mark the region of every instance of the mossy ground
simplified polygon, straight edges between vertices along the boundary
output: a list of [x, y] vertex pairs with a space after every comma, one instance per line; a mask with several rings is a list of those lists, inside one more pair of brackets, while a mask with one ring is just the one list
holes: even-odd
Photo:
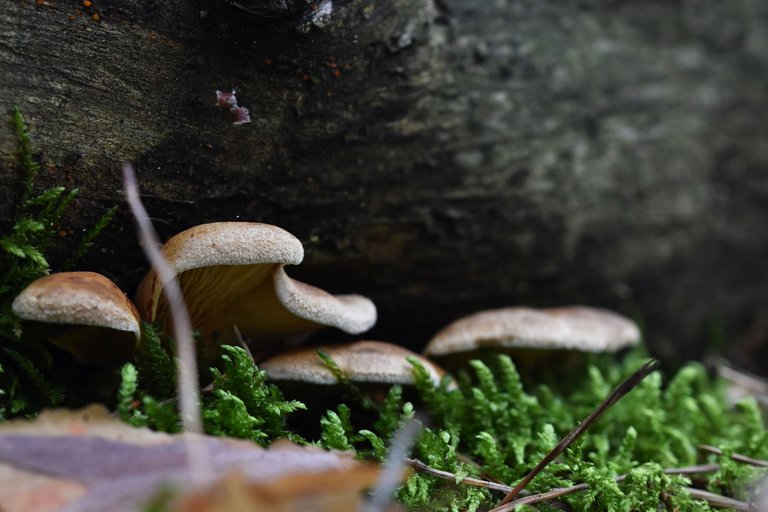
[[[222, 369], [211, 369], [212, 382], [203, 397], [205, 429], [210, 433], [250, 439], [265, 446], [280, 436], [333, 449], [354, 450], [360, 457], [384, 461], [397, 428], [415, 416], [424, 424], [410, 455], [433, 469], [448, 472], [456, 477], [452, 482], [428, 472], [414, 471], [399, 491], [398, 498], [410, 510], [484, 510], [500, 500], [502, 493], [460, 483], [465, 476], [512, 485], [518, 481], [603, 400], [610, 390], [645, 361], [640, 349], [619, 360], [609, 356], [591, 358], [581, 377], [574, 376], [561, 391], [544, 384], [523, 384], [511, 358], [501, 355], [489, 363], [474, 361], [458, 375], [458, 389], [446, 381], [436, 387], [424, 369], [413, 361], [418, 398], [413, 402], [404, 401], [402, 387], [393, 386], [383, 401], [377, 402], [349, 383], [338, 404], [320, 417], [320, 435], [308, 439], [289, 428], [292, 412], [305, 408], [300, 402], [285, 400], [279, 390], [267, 382], [244, 350], [226, 346]], [[755, 468], [729, 459], [733, 452], [759, 459], [768, 459], [768, 438], [760, 411], [752, 398], [730, 406], [725, 400], [722, 382], [711, 377], [702, 365], [690, 363], [665, 380], [659, 372], [653, 372], [530, 483], [526, 490], [534, 494], [587, 482], [589, 489], [560, 499], [577, 510], [651, 510], [664, 503], [676, 510], [708, 510], [710, 505], [689, 495], [688, 486], [708, 489], [718, 494], [746, 499], [748, 485], [760, 476]], [[140, 356], [138, 378], [134, 365], [124, 367], [118, 410], [127, 422], [173, 431], [180, 429], [174, 402], [160, 402], [173, 395], [169, 353], [156, 344]], [[704, 463], [718, 463], [719, 470], [685, 475], [669, 475], [665, 471]], [[700, 450], [699, 445], [714, 445], [725, 451], [720, 457]], [[152, 340], [159, 340], [151, 326], [146, 326]], [[148, 394], [151, 390], [164, 392], [157, 397]], [[547, 504], [537, 504], [539, 510], [548, 510]], [[165, 368], [160, 375], [151, 370]]]
[[[571, 376], [558, 386], [523, 382], [511, 358], [501, 355], [487, 362], [473, 361], [457, 377], [458, 386], [434, 385], [425, 370], [414, 362], [417, 398], [406, 402], [401, 387], [393, 385], [383, 402], [378, 403], [347, 382], [339, 404], [323, 413], [315, 437], [300, 434], [288, 420], [306, 405], [283, 397], [241, 348], [225, 347], [218, 365], [201, 373], [204, 424], [208, 433], [250, 439], [264, 446], [281, 437], [331, 448], [355, 450], [359, 456], [383, 461], [399, 424], [416, 416], [424, 423], [410, 455], [433, 469], [453, 474], [453, 482], [420, 470], [410, 475], [398, 492], [398, 499], [410, 510], [483, 510], [500, 501], [501, 493], [461, 483], [465, 476], [511, 484], [517, 482], [569, 431], [592, 411], [617, 383], [642, 363], [644, 355], [638, 351], [623, 358], [595, 357]], [[588, 489], [559, 499], [578, 510], [655, 510], [661, 503], [671, 510], [708, 510], [708, 503], [693, 498], [686, 489], [691, 486], [742, 499], [757, 476], [755, 468], [731, 460], [733, 452], [759, 459], [768, 459], [768, 435], [757, 403], [749, 399], [732, 406], [725, 401], [722, 383], [710, 377], [702, 366], [692, 363], [665, 377], [658, 373], [651, 374], [530, 483], [526, 491], [536, 493], [586, 482]], [[171, 341], [144, 324], [144, 342], [135, 362], [119, 368], [94, 370], [80, 368], [73, 358], [42, 340], [25, 340], [21, 323], [10, 312], [11, 299], [31, 281], [50, 272], [43, 252], [53, 239], [57, 224], [74, 194], [58, 187], [34, 195], [34, 179], [37, 169], [21, 114], [14, 112], [14, 123], [19, 139], [19, 162], [26, 179], [14, 227], [0, 238], [0, 339], [0, 416], [5, 417], [32, 416], [44, 407], [81, 404], [103, 399], [129, 423], [172, 432], [180, 429], [174, 386], [175, 380]], [[681, 476], [668, 475], [664, 469], [686, 467], [705, 462], [719, 463], [718, 471]], [[78, 258], [108, 221], [109, 211], [72, 257]], [[703, 444], [721, 447], [723, 455], [711, 455], [697, 448]], [[83, 385], [83, 374], [89, 374], [88, 386]]]

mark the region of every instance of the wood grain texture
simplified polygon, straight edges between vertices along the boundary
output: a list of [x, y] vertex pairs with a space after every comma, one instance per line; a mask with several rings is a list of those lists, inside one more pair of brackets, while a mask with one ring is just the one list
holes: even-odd
[[[296, 234], [306, 246], [306, 260], [290, 274], [334, 292], [368, 293], [380, 307], [380, 322], [373, 335], [419, 348], [442, 324], [483, 307], [587, 303], [642, 315], [658, 353], [688, 353], [704, 342], [710, 322], [726, 318], [736, 341], [768, 304], [768, 239], [763, 228], [768, 216], [768, 120], [763, 114], [768, 103], [768, 9], [760, 0], [653, 2], [622, 0], [462, 2], [458, 0], [339, 0], [290, 19], [257, 19], [222, 3], [136, 0], [129, 2], [93, 2], [103, 10], [102, 21], [67, 17], [80, 9], [78, 2], [55, 2], [52, 7], [7, 0], [0, 12], [0, 104], [5, 112], [17, 104], [27, 117], [44, 166], [40, 184], [63, 183], [83, 189], [69, 226], [75, 234], [108, 206], [120, 202], [119, 163], [131, 159], [138, 170], [145, 201], [163, 238], [200, 222], [241, 219], [274, 223]], [[84, 265], [104, 272], [128, 289], [136, 285], [145, 268], [125, 211]], [[14, 140], [8, 123], [0, 124], [0, 221], [7, 226], [19, 179], [11, 162]], [[214, 107], [214, 90], [233, 88], [254, 121], [234, 129], [226, 112]], [[758, 329], [755, 346], [768, 336]]]

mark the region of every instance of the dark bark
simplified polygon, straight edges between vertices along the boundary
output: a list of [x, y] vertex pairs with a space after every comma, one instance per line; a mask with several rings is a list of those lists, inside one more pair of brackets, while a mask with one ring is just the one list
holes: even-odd
[[[5, 112], [17, 104], [26, 115], [44, 166], [40, 185], [62, 183], [83, 189], [69, 224], [75, 234], [110, 205], [120, 202], [119, 164], [131, 159], [139, 172], [146, 203], [163, 237], [203, 221], [244, 219], [275, 223], [298, 235], [308, 252], [304, 263], [290, 274], [333, 291], [368, 293], [380, 306], [380, 323], [371, 335], [419, 347], [442, 324], [479, 308], [515, 304], [552, 305], [578, 302], [609, 307], [644, 318], [652, 345], [663, 355], [703, 350], [711, 323], [724, 320], [732, 343], [751, 326], [750, 356], [768, 337], [759, 320], [768, 307], [768, 172], [768, 90], [768, 7], [761, 0], [652, 2], [635, 0], [519, 1], [340, 0], [315, 4], [311, 11], [283, 17], [257, 18], [224, 3], [93, 1], [103, 20], [68, 17], [80, 11], [80, 3], [59, 1], [50, 6], [6, 0], [0, 13], [0, 104]], [[127, 289], [134, 287], [145, 266], [125, 210], [84, 265], [102, 271]], [[0, 176], [0, 217], [7, 226], [19, 183], [11, 158], [15, 142], [7, 122], [0, 130], [4, 161]], [[214, 90], [234, 88], [254, 123], [234, 129], [226, 112], [214, 107]]]

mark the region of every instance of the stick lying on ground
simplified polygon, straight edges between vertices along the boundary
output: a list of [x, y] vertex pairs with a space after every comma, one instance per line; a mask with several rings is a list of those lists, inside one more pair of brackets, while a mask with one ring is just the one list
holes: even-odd
[[[531, 505], [552, 500], [578, 492], [584, 491], [590, 488], [589, 484], [581, 483], [569, 487], [553, 489], [550, 491], [522, 497], [506, 504], [497, 510], [502, 511], [510, 511], [520, 505]], [[685, 487], [684, 490], [689, 493], [692, 497], [706, 501], [711, 505], [736, 510], [749, 510], [749, 504], [743, 501], [737, 500], [695, 488]], [[417, 459], [406, 459], [409, 465], [418, 471], [424, 472], [445, 480], [456, 481], [456, 475], [450, 472], [433, 468]], [[671, 475], [692, 474], [713, 472], [719, 470], [720, 466], [716, 464], [702, 464], [702, 465], [665, 469], [664, 473]], [[506, 493], [510, 492], [512, 488], [506, 485], [470, 477], [461, 478], [460, 483], [477, 487], [481, 487]], [[613, 478], [617, 482], [621, 482], [626, 479], [626, 475], [621, 475]]]
[[596, 409], [582, 422], [572, 430], [506, 495], [497, 508], [492, 509], [491, 512], [500, 512], [507, 509], [501, 507], [512, 501], [528, 483], [580, 436], [609, 408], [628, 393], [647, 376], [658, 368], [659, 364], [658, 360], [652, 359], [646, 363], [616, 387]]
[[[758, 467], [768, 468], [768, 461], [756, 459], [739, 454], [733, 452], [730, 456], [732, 460]], [[718, 455], [723, 455], [724, 453], [722, 450], [716, 447], [708, 445], [702, 445], [698, 446], [699, 451], [700, 450]]]

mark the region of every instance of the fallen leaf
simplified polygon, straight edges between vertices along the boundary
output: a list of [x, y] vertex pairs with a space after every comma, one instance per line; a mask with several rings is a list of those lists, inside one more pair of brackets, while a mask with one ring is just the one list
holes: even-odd
[[0, 423], [0, 435], [17, 433], [22, 434], [32, 434], [39, 437], [46, 436], [61, 436], [65, 435], [98, 437], [118, 441], [123, 441], [135, 444], [150, 444], [170, 441], [174, 438], [169, 434], [153, 431], [147, 428], [135, 428], [127, 425], [115, 417], [102, 405], [94, 404], [78, 410], [57, 409], [44, 411], [33, 421], [17, 420]]
[[[133, 510], [164, 489], [172, 488], [180, 497], [191, 492], [213, 492], [211, 499], [204, 503], [215, 504], [219, 491], [217, 480], [223, 475], [238, 474], [222, 481], [224, 500], [256, 499], [273, 504], [264, 510], [355, 510], [362, 489], [375, 481], [376, 470], [353, 459], [350, 454], [297, 446], [288, 442], [278, 442], [267, 450], [247, 441], [204, 436], [159, 434], [145, 429], [135, 429], [110, 416], [104, 408], [91, 408], [78, 411], [57, 411], [43, 414], [33, 422], [14, 421], [0, 429], [0, 504], [5, 512], [37, 512], [59, 510], [70, 512], [118, 512]], [[208, 453], [207, 467], [193, 479], [186, 454], [191, 442]], [[281, 500], [300, 504], [300, 508], [280, 508]], [[342, 508], [335, 495], [343, 502], [355, 503], [352, 508]], [[229, 479], [242, 478], [239, 490]], [[314, 503], [327, 503], [327, 508], [314, 507]], [[211, 508], [198, 510], [226, 510]]]
[[373, 466], [363, 468], [334, 470], [319, 472], [288, 475], [268, 482], [251, 482], [243, 474], [238, 472], [225, 476], [207, 490], [193, 493], [183, 497], [175, 510], [179, 512], [229, 512], [244, 511], [296, 512], [313, 511], [353, 512], [360, 509], [362, 501], [361, 489], [372, 486], [376, 479], [378, 472]]

